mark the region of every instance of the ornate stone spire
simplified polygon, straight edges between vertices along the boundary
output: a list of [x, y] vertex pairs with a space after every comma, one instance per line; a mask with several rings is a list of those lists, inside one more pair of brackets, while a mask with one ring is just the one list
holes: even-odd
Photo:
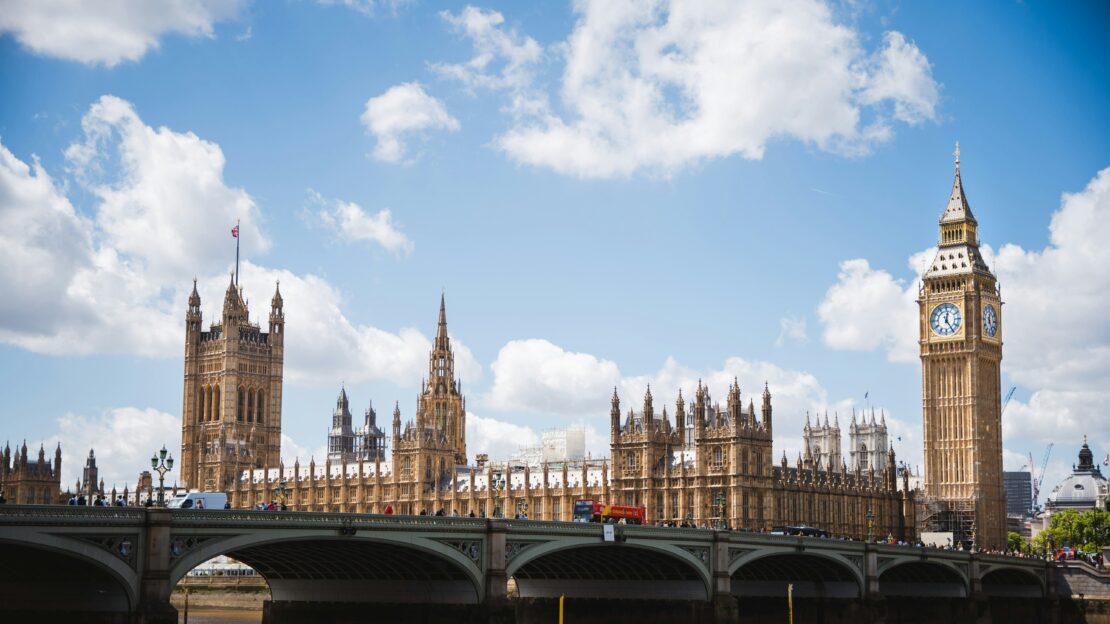
[[955, 171], [953, 185], [949, 201], [941, 218], [940, 223], [946, 223], [964, 221], [969, 221], [973, 223], [977, 223], [968, 203], [963, 189], [960, 168], [960, 149], [957, 141], [955, 152]]

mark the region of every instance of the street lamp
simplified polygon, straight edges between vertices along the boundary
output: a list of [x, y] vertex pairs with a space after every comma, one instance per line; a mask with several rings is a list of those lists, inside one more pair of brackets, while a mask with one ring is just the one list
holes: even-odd
[[873, 542], [873, 537], [874, 515], [871, 509], [869, 508], [866, 514], [866, 518], [868, 523], [868, 532], [867, 539], [868, 543]]
[[279, 484], [275, 487], [274, 492], [279, 498], [282, 506], [284, 506], [286, 502], [287, 490], [286, 481], [284, 477], [279, 481]]
[[166, 473], [173, 469], [174, 460], [171, 455], [167, 458], [167, 450], [164, 445], [156, 455], [152, 456], [151, 461], [152, 469], [159, 473], [159, 491], [158, 502], [159, 506], [164, 506], [164, 477]]

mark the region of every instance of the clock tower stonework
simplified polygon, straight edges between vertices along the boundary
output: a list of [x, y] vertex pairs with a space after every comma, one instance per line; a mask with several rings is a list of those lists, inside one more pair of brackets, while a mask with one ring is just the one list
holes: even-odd
[[962, 184], [957, 145], [953, 187], [948, 204], [941, 217], [937, 255], [925, 273], [918, 298], [920, 359], [922, 363], [925, 500], [922, 531], [952, 532], [957, 541], [973, 542], [984, 548], [1003, 548], [1006, 544], [1006, 519], [1002, 472], [1000, 366], [1002, 355], [1002, 304], [996, 279], [979, 251], [976, 220], [967, 201]]

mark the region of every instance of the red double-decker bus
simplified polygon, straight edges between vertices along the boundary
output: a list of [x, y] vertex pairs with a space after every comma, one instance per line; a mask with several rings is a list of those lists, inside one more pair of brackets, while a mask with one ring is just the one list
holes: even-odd
[[623, 522], [627, 524], [644, 524], [646, 516], [646, 510], [644, 506], [625, 505], [607, 505], [592, 499], [580, 499], [575, 501], [573, 515], [573, 522]]

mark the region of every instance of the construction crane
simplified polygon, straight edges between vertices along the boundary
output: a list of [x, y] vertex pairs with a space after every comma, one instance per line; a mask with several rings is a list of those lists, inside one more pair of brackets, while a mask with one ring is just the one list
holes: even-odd
[[[1033, 474], [1033, 496], [1034, 504], [1036, 505], [1040, 489], [1044, 478], [1047, 465], [1054, 443], [1049, 443], [1046, 449], [1039, 473], [1039, 476]], [[1032, 468], [1032, 454], [1030, 453], [1031, 470]]]
[[[1003, 401], [1002, 407], [1000, 411], [1000, 419], [1016, 390], [1016, 386], [1010, 388], [1005, 397]], [[1032, 469], [1032, 462], [1030, 465], [1030, 469]]]

